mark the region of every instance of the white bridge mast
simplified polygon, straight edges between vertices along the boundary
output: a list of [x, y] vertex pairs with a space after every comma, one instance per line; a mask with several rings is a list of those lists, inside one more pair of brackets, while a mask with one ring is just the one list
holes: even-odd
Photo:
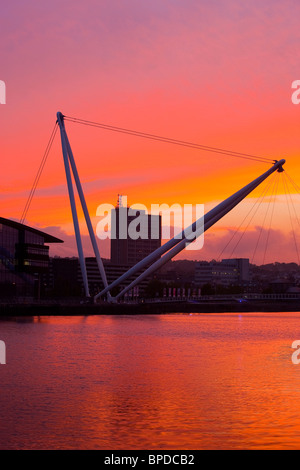
[[[69, 162], [70, 163], [81, 204], [85, 218], [94, 253], [97, 261], [98, 267], [104, 286], [108, 288], [108, 284], [105, 271], [98, 247], [84, 195], [74, 158], [64, 124], [64, 117], [61, 112], [57, 112], [57, 119], [60, 129], [63, 155], [66, 175], [69, 195], [71, 207], [76, 240], [79, 258], [83, 280], [86, 297], [90, 297], [88, 283], [85, 261], [83, 252], [82, 243], [75, 200], [70, 168]], [[110, 299], [110, 293], [107, 297]]]

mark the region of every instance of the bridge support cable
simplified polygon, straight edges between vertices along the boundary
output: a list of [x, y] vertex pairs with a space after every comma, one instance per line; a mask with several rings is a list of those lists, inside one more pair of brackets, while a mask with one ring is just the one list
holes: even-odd
[[48, 142], [37, 173], [36, 175], [31, 189], [27, 200], [22, 214], [21, 216], [20, 223], [24, 225], [27, 215], [29, 209], [34, 195], [44, 168], [51, 149], [54, 140], [57, 132], [57, 122], [56, 122], [52, 131], [50, 138]]
[[[286, 160], [281, 160], [277, 162], [266, 172], [233, 195], [228, 198], [182, 232], [181, 237], [177, 236], [167, 242], [133, 267], [106, 288], [96, 295], [94, 299], [96, 300], [114, 287], [118, 286], [122, 282], [140, 270], [150, 265], [141, 275], [128, 286], [121, 291], [115, 298], [117, 300], [151, 274], [159, 269], [171, 259], [183, 250], [199, 236], [201, 235], [237, 205], [257, 187], [272, 174], [276, 171], [283, 171], [282, 167]], [[187, 238], [186, 234], [192, 233], [196, 234], [193, 239]]]
[[[285, 179], [283, 179], [283, 183], [285, 194], [290, 220], [292, 231], [293, 238], [297, 255], [298, 261], [298, 265], [300, 265], [300, 258], [297, 241], [295, 231], [293, 222], [291, 209], [290, 207], [290, 203], [293, 205], [291, 197], [289, 192], [287, 183]], [[298, 220], [297, 216], [296, 214], [296, 219]]]
[[[265, 228], [266, 224], [267, 217], [270, 209], [270, 201], [269, 204], [267, 206], [266, 211], [264, 216], [263, 221], [260, 227], [259, 234], [255, 247], [251, 262], [253, 264], [254, 264], [254, 260], [260, 243], [264, 228]], [[275, 191], [275, 189], [278, 184], [278, 179], [275, 178], [275, 179], [272, 191], [271, 199], [272, 199]]]
[[[273, 182], [273, 178], [269, 181], [268, 181], [266, 186], [251, 208], [237, 229], [236, 229], [223, 249], [217, 259], [221, 260], [224, 254], [229, 246], [233, 241], [236, 235], [240, 234], [240, 238], [234, 247], [231, 253], [230, 258], [232, 257], [242, 239], [249, 227], [252, 221], [264, 200]], [[244, 225], [249, 216], [250, 216], [253, 210], [254, 212], [247, 225], [241, 233], [241, 229]], [[275, 179], [277, 175], [273, 175]]]
[[248, 229], [250, 225], [258, 211], [261, 206], [265, 200], [266, 199], [268, 190], [274, 185], [276, 184], [276, 180], [278, 176], [278, 172], [273, 179], [270, 182], [270, 183], [266, 189], [266, 191], [260, 201], [255, 211], [248, 224], [241, 235], [240, 238], [234, 247], [231, 253], [230, 258], [234, 257], [233, 256], [233, 254], [236, 250], [241, 241]]
[[296, 190], [296, 192], [299, 196], [300, 194], [300, 188], [293, 180], [289, 174], [285, 172], [285, 174], [293, 186]]
[[267, 157], [248, 154], [210, 146], [166, 137], [156, 135], [129, 129], [123, 128], [81, 119], [73, 117], [64, 116], [65, 120], [75, 123], [110, 131], [148, 139], [177, 145], [215, 153], [233, 157], [246, 159], [268, 164], [274, 163], [274, 160]]
[[[293, 194], [297, 194], [298, 197], [300, 194], [300, 189], [298, 185], [294, 182], [290, 175], [285, 172], [285, 174], [287, 178], [292, 186], [295, 191], [296, 189], [296, 193]], [[293, 200], [291, 197], [291, 202], [293, 206], [295, 216], [299, 226], [300, 228], [300, 220], [297, 214], [297, 212], [295, 206], [293, 202]], [[291, 195], [291, 191], [289, 191], [290, 196]]]
[[[285, 174], [286, 178], [286, 185], [287, 191], [289, 195], [290, 203], [291, 201], [291, 206], [292, 206], [295, 217], [296, 220], [300, 228], [300, 220], [296, 210], [295, 205], [293, 201], [292, 194], [293, 193], [289, 190], [288, 185], [289, 182], [295, 187], [293, 182], [289, 176], [290, 175]], [[288, 180], [290, 181], [287, 181]]]
[[[275, 207], [276, 198], [278, 193], [279, 178], [277, 177], [276, 185], [275, 190], [273, 195], [273, 199], [272, 203], [270, 200], [270, 204], [272, 204], [272, 208], [269, 226], [267, 235], [265, 247], [264, 252], [263, 261], [262, 263], [264, 266], [266, 257], [267, 250], [269, 243], [270, 236], [273, 219]], [[282, 173], [283, 177], [284, 179], [284, 173]], [[277, 174], [277, 176], [281, 176], [279, 175]]]

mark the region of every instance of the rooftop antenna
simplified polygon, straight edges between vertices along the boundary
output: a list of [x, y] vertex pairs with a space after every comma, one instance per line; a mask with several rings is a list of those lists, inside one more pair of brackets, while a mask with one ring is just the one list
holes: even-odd
[[122, 194], [118, 194], [118, 199], [117, 208], [121, 208], [125, 207], [123, 203], [123, 196]]

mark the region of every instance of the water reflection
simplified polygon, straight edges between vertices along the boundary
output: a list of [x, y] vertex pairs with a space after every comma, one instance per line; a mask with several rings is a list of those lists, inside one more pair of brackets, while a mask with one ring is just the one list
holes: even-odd
[[35, 317], [32, 323], [0, 322], [0, 337], [7, 344], [7, 366], [0, 367], [1, 381], [1, 397], [0, 448], [164, 449], [265, 448], [299, 448], [300, 410], [299, 404], [300, 368], [291, 363], [291, 343], [300, 337], [300, 314], [275, 314], [167, 315], [163, 316]]

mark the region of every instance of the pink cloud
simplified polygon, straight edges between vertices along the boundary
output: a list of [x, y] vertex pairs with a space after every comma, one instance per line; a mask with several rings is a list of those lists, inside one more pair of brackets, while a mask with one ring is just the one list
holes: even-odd
[[[299, 263], [298, 255], [292, 232], [287, 235], [279, 230], [271, 230], [269, 234], [267, 230], [257, 226], [255, 229], [248, 231], [242, 238], [240, 233], [235, 236], [235, 231], [230, 229], [220, 231], [219, 230], [205, 232], [205, 241], [203, 249], [199, 251], [185, 250], [175, 259], [205, 260], [233, 258], [249, 258], [251, 263], [259, 265], [276, 262], [294, 262]], [[60, 228], [54, 226], [42, 228], [45, 232], [50, 234], [63, 240], [65, 244], [59, 245], [51, 245], [50, 256], [77, 257], [77, 249], [74, 235], [69, 235]], [[98, 240], [98, 245], [102, 258], [110, 259], [110, 239], [102, 241]], [[85, 256], [94, 256], [88, 235], [83, 235], [82, 238]], [[266, 242], [268, 238], [268, 246], [266, 251]], [[228, 248], [224, 249], [228, 243]]]

